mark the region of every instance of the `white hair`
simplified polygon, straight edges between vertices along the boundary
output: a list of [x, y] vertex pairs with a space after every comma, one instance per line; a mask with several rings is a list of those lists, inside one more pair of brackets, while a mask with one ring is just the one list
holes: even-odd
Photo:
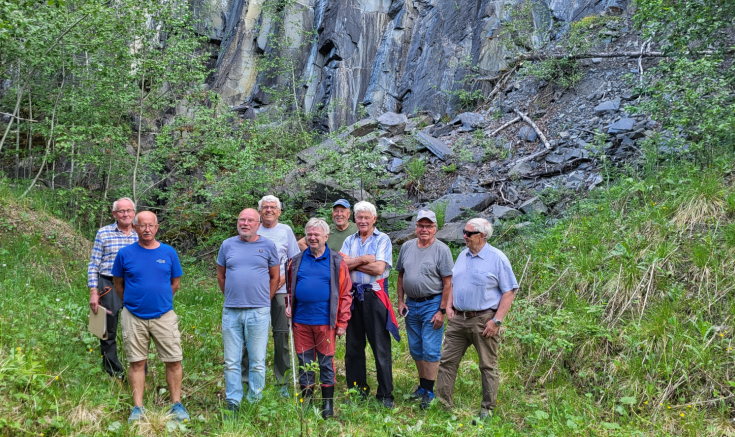
[[279, 210], [283, 209], [282, 208], [282, 205], [280, 201], [276, 196], [270, 195], [266, 195], [259, 200], [258, 205], [258, 210], [260, 211], [262, 207], [262, 203], [265, 202], [274, 202], [276, 203]]
[[320, 228], [325, 236], [329, 234], [330, 232], [329, 226], [326, 221], [322, 219], [317, 217], [312, 217], [306, 224], [304, 229], [307, 233], [309, 228]]
[[[138, 218], [139, 214], [147, 211], [141, 211], [141, 212], [136, 214], [133, 220], [133, 225], [138, 225]], [[154, 212], [155, 224], [158, 224], [158, 221], [157, 216]], [[149, 210], [148, 212], [150, 212]]]
[[475, 230], [483, 234], [484, 234], [486, 240], [492, 236], [493, 232], [493, 227], [491, 223], [487, 220], [483, 218], [473, 218], [468, 221], [467, 224], [473, 226]]
[[360, 201], [354, 207], [354, 211], [356, 216], [358, 212], [370, 212], [373, 217], [377, 217], [377, 212], [376, 208], [372, 203], [365, 201]]
[[136, 206], [133, 200], [128, 197], [123, 197], [113, 202], [112, 209], [113, 212], [117, 211], [117, 206], [120, 201], [129, 201], [133, 206], [133, 210], [137, 209], [136, 208]]

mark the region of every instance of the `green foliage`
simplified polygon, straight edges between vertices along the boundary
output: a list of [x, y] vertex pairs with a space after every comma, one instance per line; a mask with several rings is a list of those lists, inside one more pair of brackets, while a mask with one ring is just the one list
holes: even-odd
[[582, 78], [584, 74], [577, 60], [571, 58], [579, 54], [586, 53], [605, 37], [603, 30], [617, 25], [619, 18], [611, 16], [590, 16], [572, 23], [568, 31], [558, 45], [565, 55], [570, 56], [559, 59], [548, 59], [525, 65], [521, 75], [528, 75], [544, 81], [555, 83], [566, 88], [574, 87]]
[[451, 173], [455, 172], [457, 168], [455, 164], [454, 163], [450, 163], [452, 164], [446, 166], [442, 166], [442, 170], [447, 173]]
[[444, 225], [446, 213], [446, 210], [448, 203], [447, 201], [442, 201], [440, 202], [436, 202], [433, 207], [433, 212], [435, 213], [437, 220], [437, 229], [441, 229]]
[[735, 16], [735, 3], [729, 0], [705, 0], [693, 2], [682, 2], [674, 0], [636, 0], [637, 11], [635, 17], [636, 26], [643, 32], [644, 38], [650, 38], [660, 43], [663, 50], [669, 52], [689, 53], [693, 51], [707, 49], [712, 46], [717, 50], [723, 50], [728, 47], [723, 43], [732, 27], [732, 21]]
[[413, 183], [419, 183], [421, 178], [423, 177], [427, 170], [426, 164], [423, 159], [419, 158], [412, 158], [406, 166], [407, 177], [409, 181]]

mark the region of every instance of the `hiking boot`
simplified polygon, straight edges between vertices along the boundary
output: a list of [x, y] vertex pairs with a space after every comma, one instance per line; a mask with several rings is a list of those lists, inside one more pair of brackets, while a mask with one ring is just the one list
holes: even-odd
[[145, 414], [145, 409], [141, 406], [135, 406], [132, 410], [130, 415], [128, 419], [128, 423], [132, 423], [137, 421], [141, 419]]
[[321, 387], [323, 401], [322, 406], [322, 410], [321, 414], [323, 419], [326, 419], [334, 416], [334, 407], [333, 403], [334, 391], [334, 387]]
[[181, 402], [176, 402], [171, 408], [168, 413], [169, 415], [173, 415], [175, 421], [186, 423], [191, 419], [188, 412]]
[[424, 388], [419, 386], [410, 396], [412, 400], [417, 401], [422, 400], [425, 390]]
[[393, 409], [394, 407], [394, 400], [389, 398], [383, 398], [383, 399], [379, 401], [383, 404], [383, 406], [389, 409]]
[[435, 396], [433, 392], [431, 391], [425, 390], [422, 397], [420, 407], [423, 411], [429, 408], [432, 401], [434, 400]]

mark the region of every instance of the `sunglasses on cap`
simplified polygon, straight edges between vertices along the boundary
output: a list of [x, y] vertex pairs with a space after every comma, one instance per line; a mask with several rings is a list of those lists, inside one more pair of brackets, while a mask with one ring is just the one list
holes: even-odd
[[471, 231], [463, 230], [463, 234], [468, 237], [470, 237], [474, 235], [480, 234], [482, 232], [478, 231]]

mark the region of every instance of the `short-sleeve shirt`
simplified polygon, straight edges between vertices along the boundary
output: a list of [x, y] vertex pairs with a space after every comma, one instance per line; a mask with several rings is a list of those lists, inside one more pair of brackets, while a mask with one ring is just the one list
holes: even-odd
[[262, 308], [271, 306], [270, 291], [270, 281], [269, 268], [280, 265], [275, 243], [264, 236], [253, 242], [242, 241], [238, 235], [225, 240], [220, 247], [216, 264], [226, 269], [225, 275], [224, 308]]
[[132, 314], [141, 319], [156, 319], [173, 309], [173, 291], [171, 285], [171, 279], [184, 275], [176, 251], [171, 246], [161, 243], [159, 247], [154, 249], [146, 249], [137, 242], [120, 249], [117, 253], [111, 272], [112, 276], [124, 279], [124, 295], [123, 304]]
[[[277, 223], [273, 228], [267, 228], [261, 225], [256, 234], [267, 238], [275, 243], [280, 266], [280, 274], [285, 276], [285, 266], [288, 260], [300, 252], [296, 238], [291, 228], [287, 224]], [[285, 284], [275, 292], [277, 294], [283, 294], [287, 292]]]
[[352, 258], [354, 258], [365, 255], [374, 255], [377, 261], [384, 261], [387, 265], [382, 275], [370, 275], [353, 269], [350, 273], [353, 284], [371, 284], [374, 290], [380, 290], [380, 284], [376, 282], [389, 276], [389, 271], [392, 266], [392, 245], [388, 235], [379, 231], [375, 228], [373, 232], [363, 243], [361, 238], [358, 233], [351, 235], [346, 238], [340, 251]]
[[402, 245], [396, 265], [396, 269], [403, 274], [403, 290], [408, 297], [416, 299], [443, 293], [443, 278], [452, 275], [453, 262], [451, 252], [447, 245], [437, 239], [426, 248], [419, 248], [417, 239], [413, 239]]
[[453, 287], [453, 305], [455, 309], [462, 311], [479, 311], [489, 309], [497, 309], [498, 305], [503, 294], [518, 288], [518, 284], [509, 261], [504, 253], [487, 243], [476, 256], [468, 249], [463, 250], [459, 255], [454, 265], [452, 281]]
[[307, 325], [330, 325], [330, 298], [331, 292], [330, 285], [330, 250], [327, 245], [324, 253], [318, 257], [313, 256], [309, 247], [304, 251], [297, 275], [297, 279], [294, 296], [296, 301], [295, 311], [293, 318], [294, 322]]
[[338, 251], [341, 249], [345, 239], [349, 236], [358, 232], [358, 229], [355, 223], [351, 222], [348, 222], [348, 226], [344, 231], [339, 231], [333, 223], [330, 226], [330, 230], [329, 239], [327, 240], [327, 244], [331, 250]]

